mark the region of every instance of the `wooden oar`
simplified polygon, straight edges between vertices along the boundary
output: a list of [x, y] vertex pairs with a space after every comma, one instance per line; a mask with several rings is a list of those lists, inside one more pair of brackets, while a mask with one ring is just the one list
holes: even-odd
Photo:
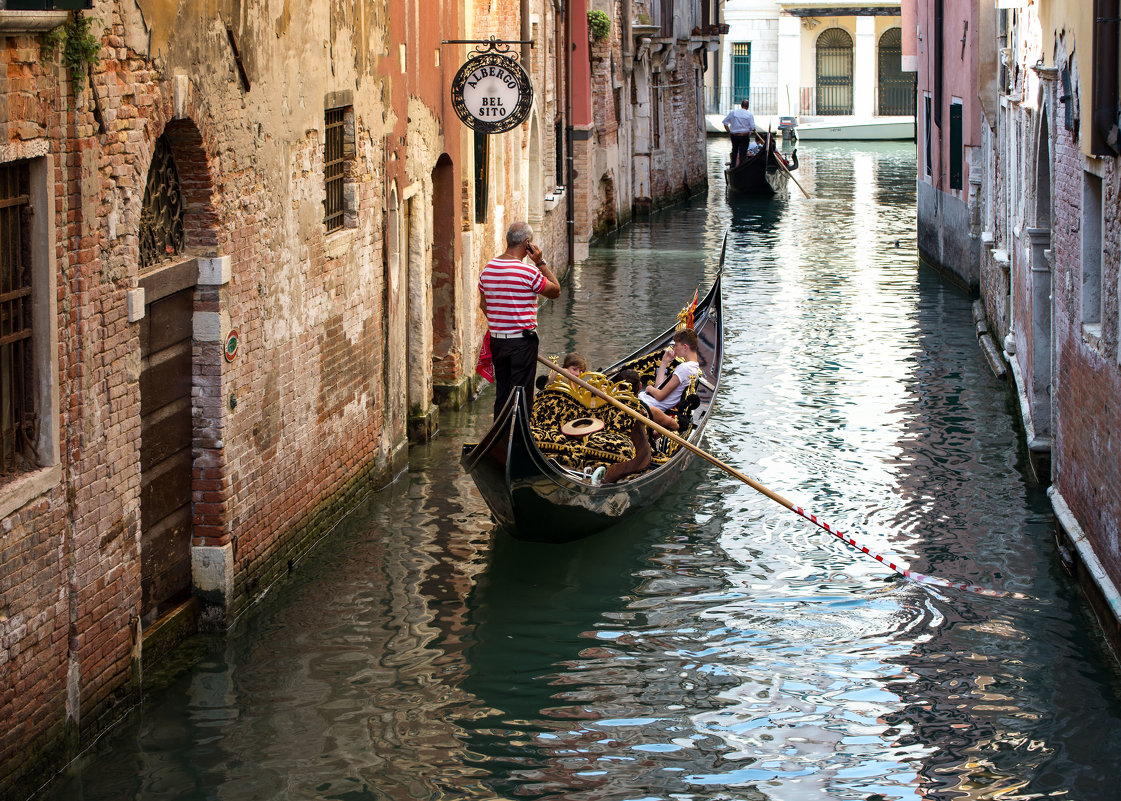
[[793, 511], [797, 510], [794, 504], [698, 447], [674, 432], [664, 427], [595, 387], [570, 373], [544, 356], [538, 355], [537, 359], [541, 363], [616, 407], [709, 462], [727, 472], [778, 503]]
[[576, 376], [550, 360], [538, 354], [537, 359], [551, 370], [580, 386], [697, 455], [736, 478], [767, 497], [865, 554], [870, 556], [902, 576], [920, 583], [962, 590], [992, 597], [1006, 597], [1023, 598], [1028, 597], [1019, 593], [948, 580], [916, 572], [897, 564], [859, 544], [849, 536], [746, 475], [720, 460], [676, 434]]
[[[784, 161], [776, 155], [775, 161], [802, 192], [806, 198], [811, 199], [811, 195], [807, 192], [793, 175], [790, 169], [785, 165]], [[767, 143], [759, 136], [758, 131], [755, 131], [755, 135], [760, 141], [764, 143], [764, 147], [767, 148]], [[770, 136], [770, 132], [768, 132], [768, 139]]]

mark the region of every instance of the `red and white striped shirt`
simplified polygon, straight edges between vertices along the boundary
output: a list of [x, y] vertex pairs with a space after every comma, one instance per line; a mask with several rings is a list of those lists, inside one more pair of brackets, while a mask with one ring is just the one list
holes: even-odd
[[478, 287], [485, 299], [488, 327], [492, 333], [515, 333], [527, 329], [535, 329], [537, 324], [537, 297], [546, 285], [546, 279], [539, 269], [520, 260], [495, 258], [486, 265], [480, 275]]

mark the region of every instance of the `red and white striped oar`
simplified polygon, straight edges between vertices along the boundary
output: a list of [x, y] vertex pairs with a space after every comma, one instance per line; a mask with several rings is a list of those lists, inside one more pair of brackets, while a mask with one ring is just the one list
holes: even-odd
[[961, 590], [992, 597], [1027, 598], [1024, 594], [989, 588], [963, 582], [954, 582], [912, 571], [871, 551], [840, 531], [751, 478], [720, 460], [676, 434], [579, 378], [572, 376], [550, 360], [538, 355], [538, 361], [633, 417], [743, 482], [762, 494], [813, 523], [827, 532], [837, 537], [849, 545], [870, 556], [902, 576], [919, 583]]
[[898, 564], [858, 543], [851, 537], [801, 507], [794, 505], [762, 488], [760, 491], [791, 510], [852, 547], [882, 563], [900, 575], [919, 583], [960, 590], [992, 597], [1027, 598], [1024, 594], [1003, 590], [999, 590], [965, 582], [956, 582], [920, 573]]

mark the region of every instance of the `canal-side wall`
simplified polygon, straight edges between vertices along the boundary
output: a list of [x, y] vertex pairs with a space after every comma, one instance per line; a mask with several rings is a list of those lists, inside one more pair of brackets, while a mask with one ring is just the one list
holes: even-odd
[[[1014, 379], [1033, 469], [1050, 494], [1060, 530], [1060, 553], [1082, 585], [1115, 649], [1121, 648], [1119, 586], [1121, 579], [1121, 446], [1116, 435], [1121, 421], [1121, 286], [1121, 174], [1118, 141], [1108, 142], [1109, 129], [1116, 133], [1117, 24], [1100, 4], [1057, 3], [1027, 8], [1018, 14], [990, 8], [992, 19], [982, 23], [1000, 34], [995, 41], [1005, 58], [978, 76], [983, 105], [992, 110], [986, 160], [989, 166], [983, 188], [986, 217], [981, 283], [988, 321], [999, 337]], [[1093, 90], [1105, 81], [1114, 82], [1103, 98]]]
[[587, 48], [590, 79], [588, 124], [578, 134], [575, 150], [577, 171], [586, 177], [574, 199], [576, 237], [584, 243], [703, 189], [707, 186], [706, 146], [703, 111], [703, 78], [706, 61], [714, 56], [708, 49], [719, 41], [719, 34], [700, 32], [701, 12], [694, 0], [674, 0], [670, 8], [642, 0], [626, 3], [589, 0], [588, 11], [604, 13], [611, 23], [607, 34], [599, 38], [590, 32]]
[[920, 52], [916, 85], [917, 216], [918, 247], [923, 258], [975, 291], [979, 281], [980, 242], [978, 194], [981, 178], [978, 157], [982, 143], [981, 138], [982, 111], [974, 82], [978, 64], [977, 5], [967, 0], [946, 0], [944, 4], [919, 3], [914, 17], [907, 15], [915, 27], [902, 31], [905, 52]]
[[923, 259], [958, 283], [970, 290], [975, 290], [979, 281], [979, 267], [980, 241], [971, 235], [972, 211], [964, 200], [951, 194], [941, 192], [929, 183], [920, 179], [917, 183], [917, 238], [920, 255]]

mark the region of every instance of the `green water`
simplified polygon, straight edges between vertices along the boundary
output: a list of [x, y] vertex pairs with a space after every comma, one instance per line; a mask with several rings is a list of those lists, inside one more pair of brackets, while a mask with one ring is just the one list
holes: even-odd
[[440, 437], [412, 452], [409, 473], [361, 506], [225, 637], [198, 638], [183, 649], [144, 702], [41, 797], [48, 799], [550, 799], [612, 801], [715, 799], [1115, 799], [1121, 782], [1118, 670], [1057, 558], [1047, 497], [1028, 481], [1007, 391], [989, 373], [977, 346], [968, 299], [916, 263], [913, 145], [803, 145], [798, 178], [813, 197], [729, 202], [719, 177], [728, 142], [712, 142], [710, 192], [598, 245], [540, 319], [544, 354], [580, 350], [592, 365], [607, 364], [666, 327], [694, 290], [712, 280], [726, 231], [726, 358], [717, 413], [709, 424], [707, 446], [718, 456], [878, 551], [944, 578], [1017, 591], [1027, 600], [989, 597], [909, 583], [715, 468], [700, 466], [646, 514], [592, 539], [561, 546], [530, 545], [495, 531], [472, 483], [457, 467], [461, 443], [478, 437], [490, 422], [491, 396], [485, 392], [471, 408], [442, 417]]

